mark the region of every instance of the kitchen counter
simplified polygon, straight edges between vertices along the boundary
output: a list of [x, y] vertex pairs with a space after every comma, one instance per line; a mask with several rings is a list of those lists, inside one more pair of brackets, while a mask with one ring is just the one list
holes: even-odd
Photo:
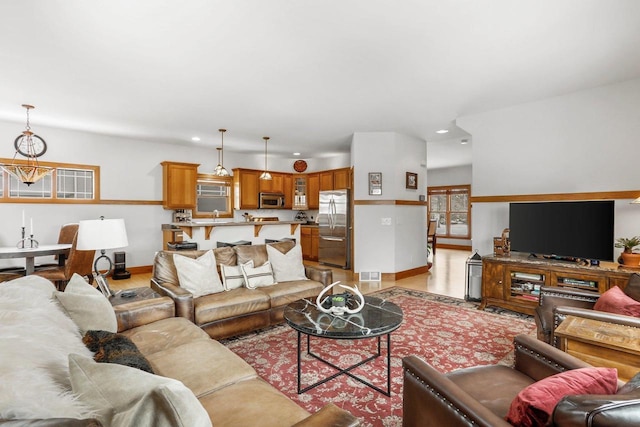
[[214, 229], [220, 227], [253, 227], [253, 233], [254, 237], [258, 237], [263, 227], [267, 226], [290, 225], [290, 234], [294, 235], [298, 227], [307, 223], [300, 221], [275, 221], [269, 220], [261, 221], [259, 217], [258, 219], [251, 221], [241, 221], [211, 220], [197, 220], [189, 222], [176, 222], [162, 225], [162, 230], [171, 229], [181, 229], [188, 237], [192, 238], [194, 229], [204, 228], [204, 234], [205, 240], [209, 240]]

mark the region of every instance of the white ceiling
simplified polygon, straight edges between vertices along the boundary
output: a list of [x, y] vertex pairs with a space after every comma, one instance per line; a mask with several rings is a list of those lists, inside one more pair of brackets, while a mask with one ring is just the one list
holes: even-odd
[[[226, 127], [225, 150], [262, 152], [264, 134], [271, 137], [269, 152], [285, 156], [299, 150], [305, 158], [348, 152], [351, 133], [358, 131], [396, 131], [431, 141], [450, 140], [466, 135], [454, 126], [457, 117], [640, 77], [640, 1], [632, 0], [249, 0], [224, 1], [216, 0], [5, 0], [0, 3], [0, 120], [24, 122], [23, 102], [37, 106], [30, 117], [35, 131], [38, 124], [153, 140], [190, 144], [196, 134], [209, 146], [219, 145], [218, 127]], [[449, 127], [456, 131], [439, 138], [434, 131]]]

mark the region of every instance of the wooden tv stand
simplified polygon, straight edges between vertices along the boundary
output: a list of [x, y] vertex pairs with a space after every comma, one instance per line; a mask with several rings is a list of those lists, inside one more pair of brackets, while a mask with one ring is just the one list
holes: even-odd
[[483, 256], [482, 263], [482, 301], [479, 309], [483, 309], [488, 305], [496, 306], [522, 313], [532, 315], [539, 302], [539, 286], [561, 286], [602, 293], [614, 286], [625, 287], [633, 271], [620, 268], [618, 264], [613, 262], [601, 262], [600, 266], [584, 266], [571, 262], [531, 257], [527, 254], [513, 253], [509, 255], [498, 256], [494, 255]]

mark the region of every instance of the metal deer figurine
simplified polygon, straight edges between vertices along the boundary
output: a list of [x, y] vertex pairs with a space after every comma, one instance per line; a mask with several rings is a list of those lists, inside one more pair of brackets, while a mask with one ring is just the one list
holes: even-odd
[[[338, 316], [341, 316], [345, 314], [354, 314], [360, 312], [364, 306], [364, 298], [361, 292], [357, 288], [357, 286], [351, 287], [342, 284], [338, 281], [326, 287], [322, 291], [318, 296], [316, 300], [316, 304], [319, 310], [323, 312]], [[323, 299], [324, 295], [336, 285], [338, 285], [343, 288], [352, 292], [353, 294], [358, 300], [355, 308], [351, 309], [346, 306], [336, 306], [332, 305], [328, 308], [323, 307], [323, 303], [333, 296], [330, 295]]]

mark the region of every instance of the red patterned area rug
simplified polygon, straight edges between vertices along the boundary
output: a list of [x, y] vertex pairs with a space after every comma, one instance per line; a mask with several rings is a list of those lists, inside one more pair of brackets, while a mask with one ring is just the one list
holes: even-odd
[[[418, 291], [392, 288], [371, 295], [389, 300], [402, 308], [404, 316], [402, 325], [391, 336], [391, 386], [392, 396], [388, 397], [343, 374], [303, 394], [297, 395], [297, 333], [287, 325], [282, 325], [222, 342], [256, 369], [260, 376], [310, 412], [315, 412], [329, 401], [359, 417], [363, 426], [402, 426], [402, 358], [409, 355], [418, 355], [444, 373], [466, 367], [502, 363], [511, 365], [513, 354], [513, 337], [518, 334], [531, 334], [536, 329], [532, 317], [498, 309], [477, 310], [477, 304]], [[339, 366], [348, 367], [376, 352], [377, 342], [376, 338], [353, 341], [324, 339], [311, 337], [312, 351]], [[387, 388], [386, 339], [382, 339], [382, 356], [351, 372], [383, 389]], [[306, 346], [303, 346], [302, 383], [303, 387], [331, 375], [336, 371], [306, 354]]]

